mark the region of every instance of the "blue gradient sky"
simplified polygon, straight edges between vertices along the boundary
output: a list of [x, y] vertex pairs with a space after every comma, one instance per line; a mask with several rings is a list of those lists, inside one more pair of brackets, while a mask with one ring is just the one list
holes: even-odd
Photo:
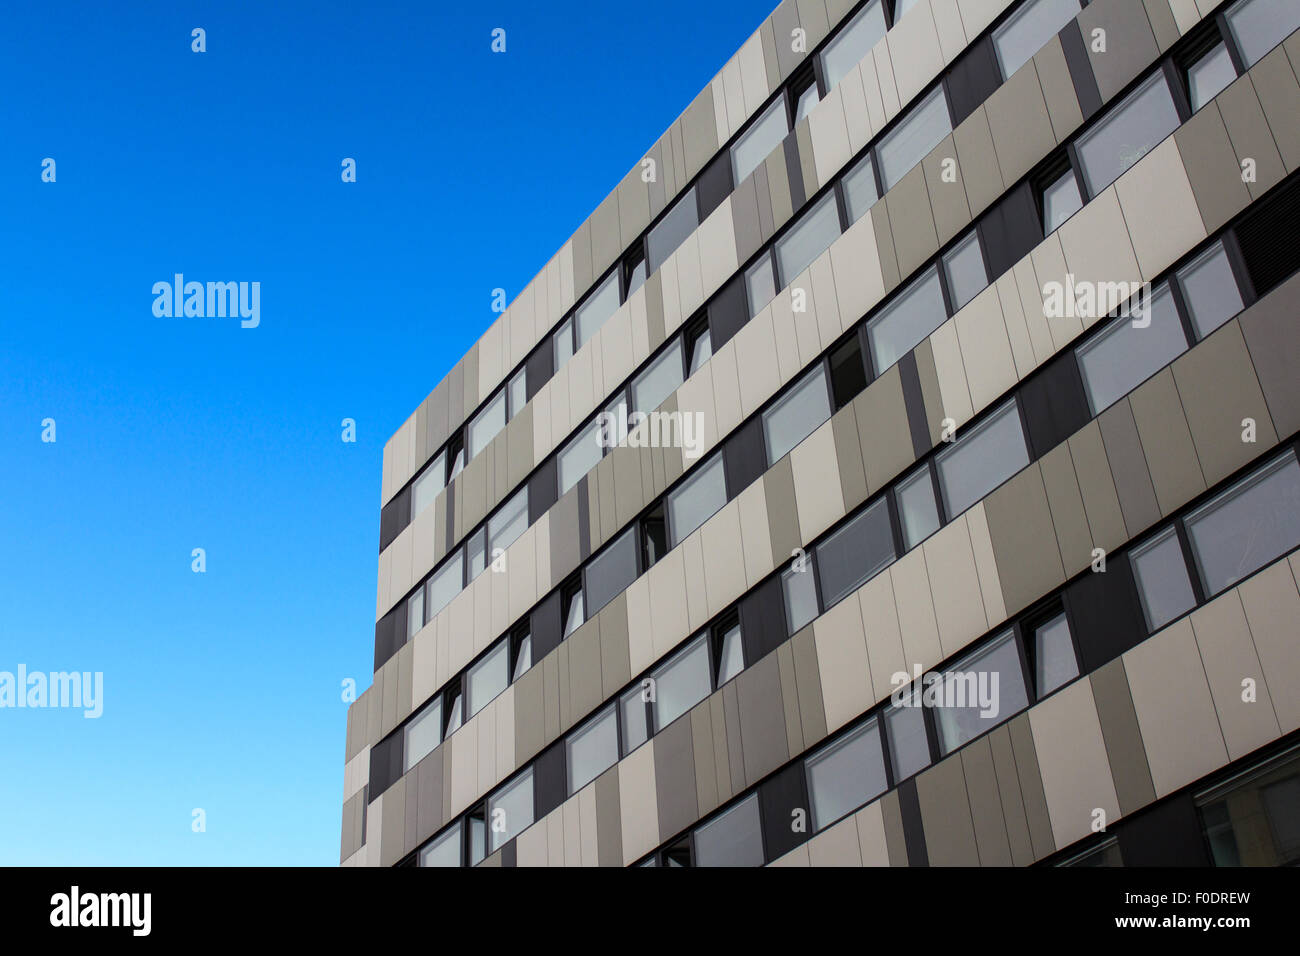
[[[181, 2], [9, 4], [0, 42], [0, 671], [103, 671], [104, 716], [87, 721], [78, 710], [0, 710], [0, 864], [337, 864], [346, 712], [341, 681], [370, 685], [382, 445], [489, 324], [492, 288], [516, 295], [767, 15], [775, 0], [661, 0], [654, 4], [524, 4]], [[236, 319], [154, 318], [151, 286], [178, 271], [197, 281], [261, 281], [261, 327], [243, 330]], [[490, 30], [507, 29], [507, 54], [489, 53]], [[357, 158], [358, 183], [340, 182], [341, 158]], [[191, 53], [190, 30], [207, 29], [207, 53]], [[57, 183], [41, 183], [42, 158], [57, 160]], [[57, 443], [41, 443], [41, 420], [57, 420]], [[357, 443], [341, 442], [342, 418], [357, 420]], [[194, 547], [207, 549], [207, 573], [190, 571]], [[194, 807], [206, 810], [207, 832], [190, 832]]]

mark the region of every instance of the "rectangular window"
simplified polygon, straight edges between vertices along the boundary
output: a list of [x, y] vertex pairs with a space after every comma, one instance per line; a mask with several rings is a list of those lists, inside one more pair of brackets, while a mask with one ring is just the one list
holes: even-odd
[[407, 599], [407, 640], [412, 639], [425, 624], [424, 607], [424, 589], [422, 585]]
[[930, 765], [930, 753], [924, 713], [917, 689], [912, 689], [901, 696], [899, 705], [892, 706], [883, 713], [890, 751], [890, 757], [895, 783], [899, 783]]
[[741, 672], [744, 668], [742, 637], [740, 626], [738, 622], [725, 629], [719, 637], [720, 643], [718, 658], [717, 676], [716, 685], [720, 687]]
[[463, 586], [462, 558], [460, 550], [456, 550], [451, 557], [433, 576], [428, 583], [428, 613], [430, 620], [459, 594]]
[[798, 384], [763, 414], [763, 428], [767, 451], [767, 462], [769, 466], [779, 460], [830, 417], [831, 411], [823, 366], [819, 362]]
[[1013, 398], [987, 419], [943, 450], [935, 459], [945, 510], [950, 519], [959, 515], [1029, 463], [1027, 447], [1017, 407]]
[[611, 600], [628, 587], [637, 576], [637, 547], [636, 530], [634, 525], [628, 529], [597, 557], [589, 562], [585, 571], [586, 616], [593, 616]]
[[756, 867], [764, 864], [758, 797], [755, 793], [700, 827], [695, 832], [696, 865], [702, 867]]
[[1083, 202], [1073, 168], [1067, 167], [1061, 174], [1042, 189], [1043, 226], [1045, 235], [1050, 235], [1072, 216], [1082, 208]]
[[559, 495], [563, 495], [568, 491], [600, 461], [603, 453], [600, 423], [599, 418], [585, 426], [558, 455], [558, 467]]
[[568, 585], [562, 593], [562, 600], [563, 618], [565, 623], [563, 636], [567, 637], [586, 621], [584, 594], [580, 583], [575, 582]]
[[557, 372], [571, 359], [574, 353], [573, 334], [573, 319], [567, 319], [556, 332], [553, 337], [554, 355], [554, 367]]
[[892, 528], [887, 501], [881, 498], [816, 547], [817, 566], [820, 573], [823, 598], [826, 607], [830, 608], [884, 568], [893, 563], [896, 556]]
[[1186, 520], [1187, 533], [1206, 595], [1211, 598], [1300, 544], [1300, 469], [1294, 451], [1289, 451], [1234, 485], [1189, 515]]
[[942, 753], [949, 753], [966, 742], [1005, 721], [1029, 705], [1017, 646], [1012, 632], [1008, 631], [985, 648], [965, 658], [944, 673], [941, 702], [933, 708]]
[[632, 295], [645, 281], [647, 277], [647, 265], [642, 244], [638, 243], [629, 253], [624, 262], [626, 273], [626, 293], [624, 300], [630, 299]]
[[925, 99], [911, 109], [903, 121], [884, 137], [876, 149], [884, 189], [889, 190], [895, 185], [952, 131], [950, 117], [942, 86], [937, 86]]
[[1192, 63], [1187, 70], [1187, 79], [1190, 105], [1193, 112], [1197, 111], [1236, 79], [1236, 71], [1226, 46], [1223, 42], [1219, 42]]
[[871, 155], [867, 154], [855, 167], [844, 176], [842, 184], [850, 224], [857, 222], [879, 199]]
[[622, 718], [623, 744], [623, 754], [626, 755], [648, 740], [647, 701], [648, 690], [644, 685], [649, 681], [643, 681], [624, 694], [620, 702], [620, 707]]
[[1300, 5], [1293, 0], [1241, 0], [1225, 12], [1226, 21], [1247, 68], [1251, 67], [1300, 26]]
[[485, 407], [472, 421], [469, 428], [469, 457], [473, 458], [486, 448], [487, 444], [504, 428], [506, 421], [506, 392], [502, 390], [497, 392]]
[[712, 347], [710, 329], [706, 322], [702, 322], [689, 332], [687, 338], [690, 358], [688, 375], [694, 375], [712, 355]]
[[509, 399], [508, 416], [512, 420], [523, 408], [527, 402], [527, 367], [521, 369], [510, 379], [507, 389]]
[[928, 466], [923, 465], [897, 484], [895, 492], [905, 547], [910, 550], [939, 528], [939, 519], [931, 474]]
[[614, 270], [575, 312], [575, 322], [577, 333], [576, 347], [580, 349], [615, 313], [619, 305], [619, 287], [617, 270]]
[[473, 581], [486, 567], [486, 527], [479, 527], [467, 539], [465, 545], [467, 576], [467, 583]]
[[1110, 110], [1101, 121], [1077, 140], [1076, 149], [1089, 195], [1095, 197], [1123, 174], [1179, 126], [1179, 117], [1164, 74], [1157, 72]]
[[831, 354], [829, 358], [831, 390], [835, 410], [841, 409], [865, 389], [867, 383], [864, 361], [859, 337], [856, 334]]
[[445, 725], [443, 736], [444, 740], [461, 727], [463, 720], [463, 697], [460, 687], [459, 677], [455, 684], [447, 689], [444, 695], [443, 714]]
[[704, 637], [699, 637], [653, 673], [655, 698], [651, 703], [654, 731], [658, 732], [706, 698], [712, 690], [708, 644]]
[[1079, 672], [1070, 630], [1066, 615], [1062, 612], [1034, 628], [1035, 685], [1038, 697], [1042, 698], [1076, 677]]
[[740, 184], [750, 175], [783, 140], [788, 132], [787, 114], [783, 97], [778, 97], [763, 113], [760, 117], [738, 140], [730, 151], [735, 183]]
[[796, 81], [792, 84], [791, 93], [795, 105], [794, 120], [797, 123], [809, 114], [819, 101], [820, 97], [814, 73], [810, 69], [800, 81]]
[[823, 74], [827, 89], [832, 90], [848, 72], [855, 68], [884, 36], [886, 31], [885, 14], [880, 0], [872, 0], [845, 25], [825, 48], [821, 55]]
[[818, 613], [815, 581], [810, 562], [804, 557], [804, 569], [800, 571], [790, 568], [783, 572], [781, 579], [786, 613], [788, 634], [792, 635], [814, 619]]
[[827, 192], [811, 209], [804, 213], [798, 222], [777, 241], [775, 248], [781, 287], [787, 286], [830, 246], [840, 233], [839, 215], [833, 192]]
[[872, 719], [809, 757], [805, 764], [811, 803], [813, 832], [820, 831], [885, 791], [888, 787], [879, 728], [876, 720]]
[[467, 841], [470, 866], [475, 866], [486, 857], [487, 830], [484, 804], [481, 804], [467, 816], [468, 837]]
[[937, 269], [931, 266], [900, 293], [895, 295], [887, 306], [869, 321], [867, 329], [876, 375], [882, 374], [944, 323], [948, 317]]
[[489, 561], [494, 560], [498, 550], [504, 552], [528, 527], [528, 488], [525, 484], [495, 513], [488, 523], [488, 541]]
[[568, 737], [566, 744], [569, 794], [575, 793], [615, 763], [618, 758], [617, 714], [614, 707], [610, 706]]
[[1196, 602], [1176, 530], [1171, 526], [1136, 548], [1129, 555], [1149, 631], [1153, 633], [1192, 608]]
[[1221, 867], [1259, 866], [1283, 867], [1300, 865], [1300, 749], [1291, 749], [1234, 777], [1226, 783], [1195, 798], [1214, 864]]
[[458, 431], [448, 443], [446, 452], [449, 463], [447, 482], [455, 478], [464, 468], [466, 461], [466, 457], [460, 432]]
[[642, 530], [644, 561], [644, 565], [647, 569], [655, 564], [669, 549], [664, 505], [661, 503], [648, 514], [642, 521]]
[[419, 514], [430, 504], [434, 501], [437, 495], [445, 486], [446, 474], [445, 457], [444, 453], [440, 453], [430, 463], [416, 480], [413, 486], [412, 501], [412, 519]]
[[746, 271], [746, 288], [751, 318], [764, 308], [774, 298], [776, 289], [770, 254], [765, 254]]
[[531, 634], [529, 630], [525, 628], [516, 632], [512, 637], [512, 641], [514, 660], [512, 671], [512, 680], [517, 680], [532, 667]]
[[676, 203], [663, 219], [650, 230], [647, 240], [649, 271], [652, 275], [667, 259], [695, 230], [699, 224], [696, 190], [693, 186]]
[[633, 380], [631, 387], [633, 412], [647, 413], [656, 410], [683, 382], [683, 365], [681, 343], [675, 339], [650, 365]]
[[670, 494], [667, 500], [671, 545], [675, 547], [727, 503], [723, 455], [719, 454], [706, 463], [698, 467], [695, 473], [685, 483]]
[[534, 822], [534, 803], [532, 770], [531, 768], [489, 798], [487, 819], [494, 823], [489, 832], [489, 852], [493, 852]]
[[953, 312], [957, 311], [988, 286], [988, 278], [977, 234], [973, 230], [943, 257], [943, 261]]
[[404, 772], [408, 772], [437, 747], [441, 740], [442, 713], [441, 708], [441, 696], [436, 696], [405, 726], [404, 753]]
[[[1111, 321], [1108, 326], [1077, 349], [1076, 354], [1092, 412], [1096, 416], [1187, 350], [1186, 337], [1167, 284], [1163, 283], [1149, 295], [1146, 306], [1147, 316], [1122, 314]], [[1141, 327], [1137, 323], [1149, 320], [1149, 324]]]
[[1220, 241], [1204, 251], [1178, 272], [1178, 280], [1197, 336], [1203, 339], [1239, 312], [1244, 306], [1240, 291], [1223, 245]]
[[458, 821], [436, 838], [419, 852], [419, 867], [458, 867], [462, 865], [461, 826]]
[[1081, 11], [1079, 0], [1031, 0], [993, 31], [993, 42], [1003, 77], [1008, 79]]
[[510, 673], [510, 648], [508, 640], [503, 640], [480, 661], [471, 667], [467, 676], [467, 712], [466, 719], [472, 717], [488, 703], [505, 690], [509, 683]]

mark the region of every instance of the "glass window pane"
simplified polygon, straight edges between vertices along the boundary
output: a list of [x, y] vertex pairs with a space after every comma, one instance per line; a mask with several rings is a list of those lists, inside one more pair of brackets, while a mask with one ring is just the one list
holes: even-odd
[[1187, 349], [1186, 337], [1176, 311], [1168, 285], [1162, 283], [1150, 297], [1146, 326], [1140, 327], [1134, 323], [1144, 321], [1143, 317], [1132, 318], [1124, 313], [1111, 321], [1108, 327], [1078, 348], [1077, 357], [1092, 411], [1095, 416], [1127, 394]]
[[939, 528], [939, 519], [932, 480], [928, 467], [923, 466], [898, 484], [895, 490], [905, 547], [910, 550]]
[[645, 259], [639, 259], [629, 272], [628, 279], [627, 293], [625, 299], [630, 299], [633, 293], [644, 284], [647, 277], [647, 265]]
[[419, 852], [419, 867], [459, 867], [461, 863], [461, 825], [456, 823]]
[[1300, 27], [1300, 5], [1293, 0], [1242, 0], [1225, 12], [1229, 28], [1248, 69], [1257, 62], [1275, 46]]
[[428, 594], [428, 612], [430, 619], [445, 607], [462, 589], [462, 562], [461, 553], [458, 549], [453, 555], [434, 575], [427, 586]]
[[1003, 77], [1009, 78], [1082, 10], [1078, 0], [1031, 0], [994, 31], [993, 40]]
[[867, 154], [844, 178], [842, 184], [850, 224], [857, 222], [875, 203], [879, 199], [871, 156]]
[[710, 677], [709, 651], [707, 641], [702, 638], [695, 641], [654, 673], [654, 700], [652, 704], [655, 731], [661, 730], [709, 695], [712, 689]]
[[1028, 452], [1015, 400], [1004, 405], [991, 417], [941, 452], [936, 459], [940, 487], [946, 511], [950, 518], [958, 516], [1019, 470], [1028, 464]]
[[509, 404], [509, 418], [513, 419], [527, 403], [526, 368], [520, 369], [510, 381], [508, 386]]
[[1096, 196], [1136, 163], [1148, 152], [1179, 126], [1179, 117], [1163, 73], [1158, 72], [1109, 111], [1100, 123], [1077, 140], [1077, 150], [1089, 195]]
[[887, 709], [884, 714], [895, 784], [904, 780], [930, 765], [930, 754], [923, 708], [915, 692], [910, 691], [900, 697], [900, 704]]
[[695, 831], [696, 863], [700, 867], [727, 866], [760, 866], [764, 863], [762, 847], [760, 819], [757, 794], [754, 794]]
[[782, 585], [785, 602], [788, 632], [792, 635], [817, 616], [817, 603], [814, 577], [810, 562], [803, 571], [796, 571], [792, 568], [786, 570], [782, 576]]
[[489, 837], [489, 852], [493, 852], [534, 822], [533, 778], [531, 768], [494, 795], [488, 802]]
[[554, 365], [556, 370], [562, 368], [573, 355], [572, 319], [565, 321], [556, 332], [553, 339], [554, 351]]
[[803, 215], [796, 225], [778, 240], [775, 247], [782, 289], [788, 285], [828, 248], [840, 232], [838, 212], [833, 191], [828, 193]]
[[911, 110], [904, 120], [880, 142], [876, 150], [885, 190], [889, 190], [951, 132], [951, 123], [942, 87], [940, 85]]
[[788, 131], [785, 104], [782, 94], [763, 113], [759, 119], [743, 134], [732, 148], [731, 155], [735, 184], [739, 185], [750, 175], [783, 140]]
[[883, 6], [880, 0], [874, 0], [856, 14], [826, 47], [822, 54], [822, 66], [827, 89], [830, 90], [871, 51], [879, 40], [884, 36], [886, 28]]
[[954, 311], [959, 309], [972, 299], [988, 285], [988, 278], [982, 254], [976, 233], [973, 231], [944, 257], [944, 266]]
[[1300, 544], [1300, 469], [1293, 451], [1289, 452], [1257, 471], [1198, 509], [1186, 519], [1187, 531], [1206, 594], [1212, 597]]
[[584, 596], [582, 590], [579, 589], [571, 596], [566, 617], [564, 636], [566, 637], [573, 633], [585, 620]]
[[729, 629], [723, 634], [717, 685], [720, 687], [742, 671], [744, 667], [743, 651], [740, 626], [736, 624]]
[[1078, 666], [1068, 623], [1065, 614], [1061, 613], [1046, 623], [1037, 627], [1034, 632], [1036, 681], [1037, 693], [1040, 699], [1079, 675]]
[[445, 452], [438, 455], [425, 469], [414, 483], [412, 494], [412, 519], [423, 511], [425, 507], [432, 503], [438, 493], [445, 485], [446, 470], [445, 465]]
[[615, 312], [619, 305], [619, 289], [617, 271], [615, 269], [601, 285], [578, 309], [575, 315], [577, 334], [577, 348], [581, 348]]
[[593, 616], [611, 600], [628, 587], [637, 576], [636, 541], [635, 527], [629, 527], [619, 538], [596, 558], [588, 563], [585, 573], [586, 582], [585, 593], [585, 612], [588, 617]]
[[697, 469], [695, 474], [684, 484], [669, 495], [668, 502], [672, 547], [681, 542], [715, 513], [726, 504], [725, 474], [722, 455], [718, 454]]
[[523, 637], [519, 644], [518, 648], [513, 676], [512, 680], [517, 680], [532, 667], [531, 640], [530, 634]]
[[800, 92], [796, 103], [795, 118], [796, 123], [808, 115], [819, 101], [819, 93], [815, 81]]
[[942, 752], [947, 753], [1006, 720], [1028, 706], [1028, 699], [1017, 646], [1012, 633], [1008, 632], [990, 646], [972, 655], [945, 672], [942, 683], [934, 685], [933, 692], [941, 697], [933, 708]]
[[525, 486], [517, 492], [493, 515], [488, 524], [489, 550], [493, 561], [498, 549], [505, 551], [528, 527], [528, 488]]
[[1149, 631], [1154, 632], [1195, 605], [1195, 597], [1189, 579], [1185, 560], [1174, 528], [1171, 526], [1131, 552], [1130, 560], [1140, 596]]
[[787, 394], [763, 414], [763, 426], [769, 465], [775, 463], [829, 418], [831, 412], [823, 368], [820, 363]]
[[647, 241], [649, 269], [650, 273], [657, 271], [671, 254], [695, 231], [699, 224], [695, 187], [693, 187], [682, 196], [668, 213], [649, 233]]
[[455, 453], [451, 464], [449, 480], [455, 478], [463, 469], [466, 461], [465, 450], [462, 448], [458, 448]]
[[445, 717], [447, 724], [444, 734], [444, 740], [462, 725], [463, 712], [462, 699], [460, 692], [453, 692], [450, 698], [450, 703], [446, 709]]
[[618, 757], [617, 720], [615, 709], [611, 706], [574, 733], [567, 739], [567, 764], [569, 780], [569, 793], [573, 794], [615, 763]]
[[474, 457], [482, 451], [496, 434], [504, 427], [506, 420], [506, 397], [504, 389], [496, 393], [489, 403], [472, 421], [469, 428], [470, 458]]
[[1197, 111], [1231, 83], [1237, 76], [1225, 43], [1220, 42], [1188, 68], [1188, 81], [1190, 104], [1193, 112]]
[[878, 375], [883, 373], [945, 322], [948, 317], [937, 269], [932, 267], [916, 279], [868, 323], [868, 336], [871, 347], [873, 364]]
[[424, 590], [421, 586], [407, 601], [407, 640], [412, 639], [425, 623], [424, 612]]
[[480, 527], [467, 539], [465, 547], [467, 558], [468, 581], [472, 581], [484, 570], [486, 561], [486, 529]]
[[885, 791], [888, 786], [878, 726], [875, 720], [870, 721], [809, 757], [806, 766], [814, 832], [819, 831]]
[[1198, 795], [1196, 799], [1215, 865], [1284, 867], [1300, 865], [1300, 752], [1293, 748], [1237, 777], [1209, 793]]
[[692, 341], [692, 351], [690, 363], [690, 374], [696, 373], [712, 355], [711, 335], [707, 327]]
[[469, 817], [469, 832], [468, 841], [470, 865], [475, 866], [486, 857], [486, 820], [480, 815]]
[[816, 547], [824, 603], [828, 609], [895, 560], [896, 555], [887, 501], [882, 498]]
[[1069, 169], [1043, 191], [1043, 213], [1045, 234], [1049, 235], [1083, 207], [1083, 202], [1078, 187], [1078, 182], [1073, 170]]
[[1197, 337], [1204, 338], [1244, 308], [1241, 295], [1222, 243], [1216, 243], [1179, 271], [1178, 277]]
[[675, 340], [632, 382], [632, 411], [645, 413], [657, 409], [667, 397], [673, 393], [683, 382], [683, 367], [680, 340]]
[[746, 285], [749, 305], [750, 317], [754, 316], [766, 306], [775, 297], [775, 283], [770, 256], [765, 254], [750, 267], [746, 274]]
[[648, 730], [646, 720], [646, 707], [649, 691], [643, 681], [624, 694], [620, 703], [623, 733], [623, 754], [629, 753], [648, 739]]
[[588, 425], [572, 439], [558, 457], [559, 494], [563, 495], [570, 489], [599, 462], [602, 456], [601, 432], [599, 418]]
[[410, 771], [441, 742], [442, 713], [441, 708], [441, 695], [431, 701], [406, 725], [404, 743], [404, 771]]
[[472, 666], [468, 673], [467, 717], [471, 717], [502, 692], [509, 685], [509, 640], [503, 640], [478, 663]]

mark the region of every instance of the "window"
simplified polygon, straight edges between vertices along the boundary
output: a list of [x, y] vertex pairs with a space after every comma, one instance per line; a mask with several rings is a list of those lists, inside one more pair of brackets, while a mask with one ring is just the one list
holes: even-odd
[[977, 234], [973, 230], [945, 255], [943, 260], [953, 311], [958, 310], [972, 299], [988, 285], [988, 278]]
[[937, 269], [931, 267], [891, 300], [888, 305], [868, 322], [867, 332], [876, 374], [880, 375], [944, 323], [948, 317]]
[[490, 798], [488, 802], [488, 818], [491, 822], [489, 852], [495, 851], [534, 822], [533, 770], [529, 769]]
[[1098, 195], [1179, 126], [1179, 117], [1164, 74], [1158, 71], [1109, 111], [1101, 122], [1080, 137], [1075, 145], [1090, 196]]
[[862, 356], [860, 340], [856, 334], [833, 352], [829, 359], [831, 386], [834, 408], [838, 410], [844, 407], [867, 386], [864, 361]]
[[708, 326], [704, 324], [692, 333], [689, 339], [690, 360], [689, 367], [689, 374], [694, 375], [712, 355], [711, 335]]
[[816, 547], [817, 564], [820, 574], [823, 598], [826, 607], [830, 608], [870, 578], [893, 562], [896, 556], [892, 528], [887, 501], [881, 498]]
[[1043, 188], [1042, 195], [1043, 226], [1045, 235], [1049, 235], [1057, 229], [1083, 206], [1083, 201], [1079, 191], [1078, 182], [1073, 169], [1067, 166], [1063, 172]]
[[1028, 700], [1017, 646], [1012, 632], [1008, 631], [985, 648], [969, 656], [944, 673], [942, 684], [935, 688], [935, 694], [941, 693], [941, 698], [933, 709], [942, 752], [946, 754], [1004, 721], [1028, 706]]
[[668, 496], [667, 501], [671, 545], [675, 546], [683, 540], [726, 504], [725, 474], [722, 454], [717, 454], [709, 461], [697, 468], [695, 474]]
[[494, 560], [498, 549], [504, 552], [528, 528], [528, 490], [526, 484], [509, 499], [493, 516], [488, 523], [488, 542], [489, 560]]
[[874, 719], [810, 756], [805, 763], [811, 804], [813, 832], [819, 831], [877, 796], [888, 788], [879, 727]]
[[1204, 338], [1240, 311], [1244, 304], [1223, 244], [1219, 241], [1178, 271], [1178, 280], [1183, 292], [1183, 297], [1198, 338]]
[[782, 289], [788, 285], [828, 248], [840, 233], [838, 212], [833, 191], [829, 191], [809, 210], [803, 214], [798, 222], [776, 242], [775, 250]]
[[783, 140], [788, 131], [786, 108], [783, 98], [778, 97], [762, 114], [758, 120], [741, 136], [730, 151], [735, 183], [739, 185], [750, 175]]
[[461, 824], [457, 822], [423, 848], [419, 854], [419, 867], [460, 867], [462, 862], [461, 843]]
[[1283, 40], [1300, 27], [1300, 6], [1292, 0], [1241, 0], [1225, 12], [1227, 24], [1247, 68], [1251, 67]]
[[523, 408], [527, 402], [527, 384], [526, 368], [522, 368], [510, 379], [507, 390], [509, 399], [508, 406], [508, 418], [513, 419]]
[[811, 63], [805, 63], [790, 80], [789, 85], [791, 100], [794, 107], [794, 122], [796, 123], [809, 114], [819, 101], [819, 94], [815, 72]]
[[1215, 866], [1294, 866], [1300, 863], [1300, 750], [1293, 748], [1236, 776], [1222, 785], [1195, 798]]
[[475, 866], [486, 857], [487, 829], [484, 804], [480, 804], [467, 816], [469, 857], [470, 866]]
[[411, 640], [425, 624], [424, 611], [424, 589], [422, 585], [407, 599], [407, 631], [406, 640]]
[[1207, 51], [1187, 68], [1187, 80], [1190, 105], [1193, 112], [1197, 111], [1231, 83], [1236, 77], [1236, 72], [1226, 45], [1221, 41]]
[[558, 494], [563, 495], [570, 489], [599, 462], [603, 453], [601, 437], [600, 419], [596, 419], [583, 428], [558, 455]]
[[626, 755], [648, 740], [647, 706], [649, 702], [650, 688], [654, 685], [647, 679], [625, 693], [620, 702], [623, 736], [623, 752]]
[[1187, 534], [1206, 595], [1211, 598], [1300, 544], [1300, 470], [1294, 450], [1285, 454], [1234, 485], [1189, 515], [1186, 520]]
[[661, 503], [642, 520], [642, 529], [644, 564], [646, 568], [652, 567], [669, 549], [664, 505]]
[[876, 149], [883, 184], [886, 190], [891, 189], [936, 146], [951, 132], [951, 122], [942, 86], [938, 86], [922, 101], [914, 106], [903, 121], [884, 137]]
[[480, 413], [474, 418], [469, 427], [469, 457], [472, 458], [480, 453], [495, 436], [504, 428], [506, 421], [506, 394], [504, 390], [499, 390]]
[[831, 413], [823, 365], [817, 364], [798, 384], [763, 414], [763, 428], [767, 449], [767, 462], [769, 466], [780, 459], [829, 418]]
[[691, 187], [676, 203], [660, 222], [650, 230], [647, 240], [649, 272], [653, 273], [659, 269], [666, 260], [698, 226], [699, 222], [695, 187]]
[[572, 357], [574, 353], [573, 336], [573, 324], [572, 319], [568, 319], [562, 324], [553, 337], [554, 355], [554, 367], [557, 371], [565, 365]]
[[924, 710], [920, 700], [918, 688], [914, 688], [899, 696], [900, 703], [887, 709], [884, 713], [885, 726], [889, 744], [891, 765], [895, 782], [900, 782], [929, 766], [931, 760]]
[[1081, 11], [1079, 0], [1030, 0], [993, 32], [993, 43], [1004, 78], [1009, 78]]
[[448, 444], [446, 452], [449, 461], [448, 482], [455, 478], [463, 469], [466, 462], [465, 452], [459, 431]]
[[503, 640], [480, 661], [472, 666], [467, 673], [467, 719], [472, 717], [506, 688], [510, 680], [510, 641]]
[[775, 296], [775, 280], [770, 255], [766, 253], [746, 271], [746, 287], [751, 318], [764, 308]]
[[580, 582], [575, 581], [568, 584], [562, 593], [562, 611], [565, 624], [563, 636], [566, 637], [573, 633], [585, 620], [584, 597]]
[[762, 866], [764, 861], [758, 800], [756, 792], [695, 831], [696, 865], [701, 867], [726, 866]]
[[637, 575], [637, 544], [635, 527], [629, 527], [620, 537], [587, 565], [585, 572], [586, 585], [585, 592], [586, 604], [585, 613], [588, 617], [593, 616], [611, 600], [628, 587]]
[[617, 270], [614, 270], [576, 311], [574, 319], [577, 333], [576, 347], [580, 348], [613, 316], [619, 305], [619, 288]]
[[569, 794], [574, 794], [618, 760], [617, 714], [614, 707], [610, 706], [569, 736], [566, 744]]
[[631, 387], [632, 411], [644, 413], [657, 409], [683, 382], [682, 346], [679, 340], [674, 340], [650, 365], [633, 380]]
[[532, 667], [531, 636], [530, 631], [525, 628], [515, 633], [512, 637], [512, 642], [514, 662], [512, 670], [512, 680], [517, 680]]
[[962, 513], [1007, 479], [1029, 463], [1027, 448], [1016, 404], [1013, 400], [1005, 404], [982, 423], [942, 451], [935, 460], [946, 513], [951, 519]]
[[815, 581], [811, 567], [805, 556], [803, 570], [787, 569], [782, 575], [781, 581], [785, 603], [788, 633], [792, 635], [814, 619], [818, 613]]
[[1187, 349], [1186, 338], [1167, 284], [1162, 284], [1149, 297], [1146, 306], [1148, 325], [1138, 326], [1144, 318], [1122, 314], [1112, 320], [1106, 328], [1078, 348], [1076, 353], [1091, 409], [1096, 416], [1169, 363]]
[[910, 550], [939, 528], [939, 519], [931, 474], [928, 466], [923, 465], [896, 485], [895, 493], [905, 548]]
[[642, 243], [637, 243], [635, 247], [631, 250], [625, 260], [626, 280], [626, 290], [625, 301], [644, 283], [647, 277], [647, 265]]
[[823, 74], [828, 91], [834, 88], [846, 74], [856, 67], [866, 54], [870, 52], [886, 32], [885, 14], [880, 0], [872, 0], [849, 21], [826, 47], [821, 55]]
[[1117, 838], [1111, 837], [1100, 845], [1063, 861], [1058, 865], [1064, 867], [1120, 867], [1124, 865]]
[[710, 674], [709, 650], [706, 640], [702, 637], [695, 640], [655, 672], [653, 685], [654, 697], [651, 703], [654, 732], [661, 730], [709, 695], [712, 689]]
[[1079, 675], [1078, 667], [1068, 622], [1065, 613], [1061, 612], [1045, 622], [1033, 628], [1036, 693], [1040, 699]]
[[719, 647], [716, 685], [720, 687], [741, 672], [744, 668], [744, 660], [741, 630], [738, 623], [735, 623], [724, 629], [719, 638]]
[[850, 224], [857, 222], [879, 199], [872, 159], [869, 153], [851, 170], [843, 178], [841, 183]]
[[428, 613], [430, 620], [462, 591], [462, 560], [461, 553], [458, 549], [431, 578], [428, 585]]
[[404, 743], [404, 772], [410, 771], [441, 742], [441, 727], [442, 723], [441, 696], [436, 696], [433, 700], [426, 704], [412, 720], [406, 725]]
[[1130, 558], [1149, 632], [1154, 632], [1192, 608], [1196, 602], [1176, 530], [1171, 526], [1131, 552]]
[[462, 726], [463, 718], [463, 703], [461, 690], [458, 682], [455, 686], [449, 687], [444, 695], [443, 714], [446, 725], [443, 734], [444, 740]]
[[466, 540], [465, 547], [466, 556], [467, 580], [471, 582], [486, 568], [486, 527], [480, 527]]
[[414, 482], [412, 494], [412, 519], [423, 511], [425, 507], [432, 503], [438, 493], [445, 485], [446, 476], [445, 453], [439, 453]]

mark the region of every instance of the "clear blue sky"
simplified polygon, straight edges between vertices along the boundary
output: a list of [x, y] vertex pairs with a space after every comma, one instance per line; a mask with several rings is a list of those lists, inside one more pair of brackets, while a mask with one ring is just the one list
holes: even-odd
[[[0, 864], [337, 864], [346, 712], [340, 682], [371, 683], [382, 444], [489, 324], [492, 288], [516, 295], [768, 14], [776, 0], [660, 0], [656, 3], [184, 2], [8, 4], [0, 31], [0, 612], [0, 671], [103, 671], [104, 716], [90, 721], [74, 710], [0, 710]], [[241, 330], [236, 319], [154, 318], [152, 284], [179, 272], [194, 280], [261, 282], [261, 327]], [[342, 158], [357, 159], [358, 183], [340, 182]], [[507, 29], [507, 53], [490, 53], [490, 31]], [[191, 53], [191, 28], [207, 30], [207, 53]], [[207, 573], [191, 572], [194, 547], [206, 548]], [[191, 809], [206, 810], [207, 832], [191, 832]], [[56, 159], [57, 182], [41, 183], [43, 158]], [[344, 417], [357, 421], [357, 443], [340, 440]], [[44, 418], [56, 419], [56, 443], [40, 441]]]

